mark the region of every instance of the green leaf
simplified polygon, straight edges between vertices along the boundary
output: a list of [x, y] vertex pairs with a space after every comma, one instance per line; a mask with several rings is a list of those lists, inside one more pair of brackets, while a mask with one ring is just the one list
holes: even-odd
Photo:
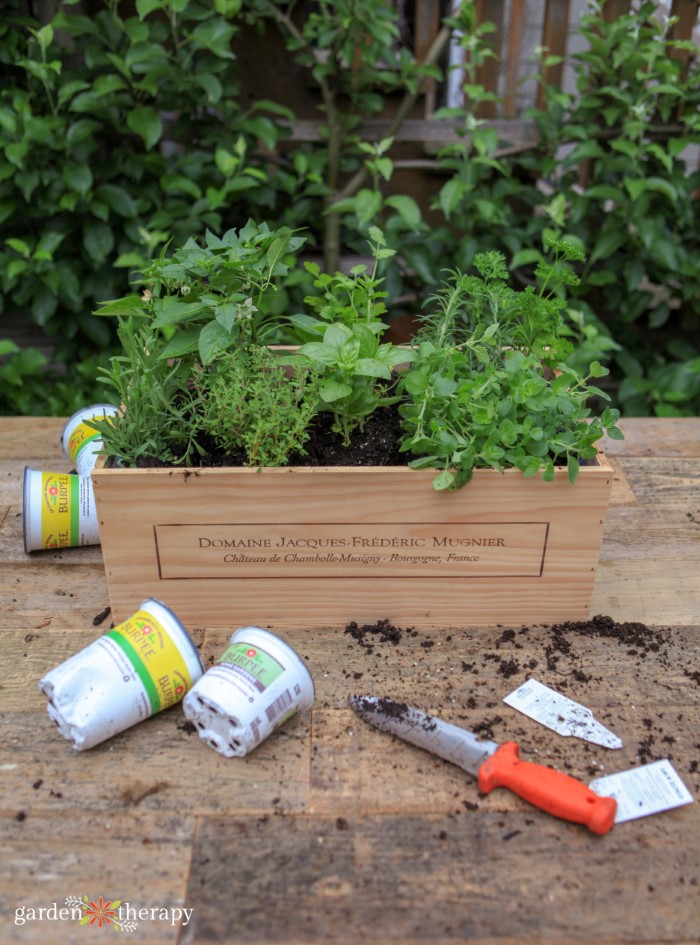
[[646, 178], [633, 179], [629, 178], [624, 178], [624, 184], [633, 200], [638, 200], [644, 192], [646, 188]]
[[381, 209], [382, 203], [382, 197], [381, 193], [363, 187], [357, 194], [353, 200], [354, 209], [360, 223], [364, 224], [368, 223], [375, 218]]
[[352, 387], [349, 383], [330, 378], [322, 382], [319, 393], [322, 400], [326, 403], [332, 403], [337, 401], [352, 394]]
[[449, 489], [452, 487], [455, 479], [455, 475], [453, 471], [449, 469], [444, 469], [433, 481], [433, 488], [438, 491]]
[[107, 301], [98, 303], [100, 307], [92, 313], [96, 315], [130, 317], [146, 316], [147, 312], [145, 308], [145, 304], [140, 296], [135, 294], [131, 294], [115, 300]]
[[678, 268], [678, 255], [675, 245], [668, 239], [661, 238], [655, 241], [651, 249], [652, 258], [667, 269], [675, 273]]
[[410, 228], [415, 231], [419, 230], [422, 225], [422, 214], [419, 205], [412, 197], [405, 195], [391, 195], [386, 199], [385, 203], [397, 211], [402, 221]]
[[585, 193], [586, 197], [590, 199], [611, 200], [617, 203], [621, 203], [625, 200], [625, 196], [620, 189], [611, 185], [602, 184], [598, 184], [587, 189]]
[[22, 259], [13, 259], [7, 264], [5, 269], [8, 279], [12, 280], [12, 279], [28, 270], [28, 263]]
[[38, 30], [35, 33], [36, 38], [42, 51], [46, 51], [53, 41], [54, 35], [54, 31], [51, 25], [49, 24], [43, 26]]
[[356, 362], [353, 369], [353, 373], [359, 375], [386, 379], [390, 380], [392, 376], [391, 372], [385, 363], [373, 358], [359, 358]]
[[91, 187], [93, 182], [93, 177], [90, 168], [87, 164], [70, 164], [63, 167], [63, 179], [67, 186], [76, 191], [83, 197], [87, 194]]
[[224, 327], [229, 332], [231, 332], [235, 323], [237, 314], [237, 307], [232, 303], [226, 303], [216, 307], [215, 312], [216, 321]]
[[113, 73], [111, 74], [98, 77], [94, 82], [92, 88], [93, 93], [99, 97], [103, 97], [128, 87], [127, 82], [120, 76]]
[[217, 77], [211, 73], [207, 72], [197, 73], [192, 80], [203, 89], [207, 96], [207, 101], [209, 105], [215, 104], [219, 102], [223, 95], [223, 86]]
[[240, 165], [240, 158], [223, 147], [217, 147], [215, 151], [215, 162], [217, 167], [224, 177], [227, 178], [233, 175]]
[[202, 329], [198, 326], [190, 326], [189, 328], [178, 331], [172, 339], [163, 349], [160, 356], [161, 360], [175, 359], [194, 352], [198, 350], [199, 340]]
[[271, 273], [275, 274], [275, 269], [281, 261], [288, 249], [289, 245], [289, 235], [277, 237], [272, 243], [268, 249], [266, 256], [266, 261]]
[[408, 393], [414, 396], [418, 396], [426, 392], [429, 386], [429, 379], [426, 373], [419, 371], [410, 371], [403, 377], [403, 383], [405, 388]]
[[449, 219], [451, 215], [458, 206], [462, 199], [464, 192], [464, 185], [459, 181], [454, 179], [447, 182], [441, 189], [438, 198], [440, 208], [447, 219]]
[[678, 197], [677, 191], [669, 181], [659, 177], [652, 177], [646, 178], [646, 190], [662, 193], [673, 204], [677, 203]]
[[115, 268], [141, 268], [145, 263], [144, 258], [137, 252], [127, 252], [119, 254], [113, 264]]
[[152, 12], [165, 8], [168, 4], [168, 0], [136, 0], [136, 10], [140, 19], [143, 20]]
[[4, 241], [9, 247], [28, 259], [31, 254], [31, 250], [29, 246], [25, 241], [18, 238], [10, 238]]
[[110, 226], [103, 222], [87, 220], [83, 226], [83, 244], [89, 256], [96, 264], [100, 265], [104, 263], [114, 246], [114, 234]]
[[321, 342], [310, 342], [299, 347], [299, 353], [309, 358], [313, 361], [322, 364], [330, 364], [334, 363], [337, 353], [335, 348]]
[[217, 57], [227, 59], [233, 59], [234, 55], [230, 47], [231, 41], [235, 33], [234, 26], [220, 19], [211, 18], [201, 22], [193, 31], [191, 35], [193, 41], [202, 45]]
[[160, 183], [164, 192], [169, 193], [183, 193], [191, 197], [195, 200], [199, 200], [203, 194], [197, 183], [189, 178], [179, 174], [171, 174], [162, 176]]
[[596, 242], [589, 261], [591, 265], [601, 259], [607, 259], [611, 256], [626, 242], [629, 237], [626, 229], [622, 227], [616, 227], [602, 231]]
[[211, 321], [200, 330], [198, 347], [201, 360], [204, 366], [210, 364], [217, 356], [225, 351], [230, 347], [234, 340], [234, 336], [222, 325], [216, 321]]
[[578, 475], [580, 465], [578, 459], [574, 456], [570, 454], [568, 457], [567, 467], [569, 483], [574, 484]]
[[66, 234], [57, 231], [47, 230], [41, 236], [33, 255], [33, 259], [38, 259], [51, 260], [55, 252], [64, 240]]
[[127, 124], [130, 129], [142, 139], [147, 150], [149, 150], [161, 139], [163, 132], [163, 126], [159, 115], [155, 108], [149, 106], [145, 106], [132, 110], [127, 116]]
[[542, 259], [542, 253], [536, 249], [521, 249], [513, 255], [511, 262], [511, 268], [516, 269], [524, 266], [539, 263]]
[[112, 210], [117, 214], [127, 219], [134, 219], [138, 214], [138, 207], [136, 202], [129, 192], [121, 186], [113, 184], [103, 184], [96, 191], [96, 196], [100, 199]]
[[214, 8], [219, 15], [230, 18], [236, 17], [240, 11], [242, 0], [214, 0]]
[[158, 301], [154, 307], [156, 314], [153, 324], [157, 328], [176, 325], [180, 324], [193, 318], [202, 312], [206, 310], [206, 306], [199, 302], [187, 303], [182, 302], [176, 299], [164, 299]]
[[611, 141], [610, 144], [613, 149], [632, 158], [636, 158], [639, 152], [639, 145], [625, 138], [618, 138]]

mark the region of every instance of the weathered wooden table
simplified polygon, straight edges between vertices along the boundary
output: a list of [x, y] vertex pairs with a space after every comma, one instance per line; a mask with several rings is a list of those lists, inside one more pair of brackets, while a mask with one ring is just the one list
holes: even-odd
[[[359, 691], [394, 696], [501, 739], [517, 738], [524, 754], [587, 780], [600, 771], [618, 771], [658, 758], [669, 758], [691, 793], [700, 796], [700, 419], [624, 421], [625, 442], [606, 444], [617, 473], [591, 613], [647, 626], [634, 640], [540, 627], [425, 630], [405, 628], [399, 642], [364, 646], [338, 625], [314, 632], [298, 626], [274, 626], [307, 661], [317, 687], [315, 708], [291, 722], [244, 760], [226, 760], [199, 742], [176, 707], [86, 753], [75, 752], [50, 722], [36, 682], [42, 674], [94, 639], [110, 624], [92, 625], [108, 601], [99, 547], [24, 555], [22, 541], [22, 467], [68, 470], [59, 448], [60, 419], [0, 419], [1, 717], [2, 853], [0, 859], [0, 942], [79, 943], [104, 940], [109, 929], [80, 925], [65, 904], [71, 898], [122, 902], [119, 917], [137, 924], [131, 939], [140, 943], [446, 943], [680, 943], [700, 940], [700, 802], [614, 827], [605, 838], [549, 817], [501, 789], [481, 797], [474, 782], [459, 770], [365, 726], [346, 706], [347, 695]], [[615, 752], [554, 734], [505, 706], [501, 699], [531, 675], [585, 704], [624, 740], [624, 748]], [[194, 627], [206, 663], [221, 652], [228, 632]]]

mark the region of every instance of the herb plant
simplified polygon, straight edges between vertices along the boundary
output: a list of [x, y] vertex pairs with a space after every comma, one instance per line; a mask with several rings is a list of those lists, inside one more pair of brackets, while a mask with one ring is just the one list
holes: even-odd
[[591, 418], [590, 397], [609, 399], [607, 394], [589, 382], [608, 373], [599, 363], [593, 361], [585, 377], [559, 360], [567, 349], [560, 336], [564, 298], [556, 291], [577, 281], [569, 263], [582, 259], [579, 247], [561, 240], [548, 241], [555, 258], [540, 261], [537, 270], [539, 289], [529, 286], [523, 293], [512, 289], [505, 280], [508, 274], [502, 254], [492, 252], [476, 256], [477, 276], [452, 273], [444, 287], [432, 298], [437, 310], [425, 319], [415, 360], [400, 382], [408, 401], [400, 407], [405, 434], [400, 448], [416, 457], [409, 464], [415, 468], [437, 467], [440, 471], [433, 482], [436, 489], [458, 488], [469, 482], [475, 467], [518, 468], [528, 477], [541, 472], [544, 480], [553, 480], [557, 462], [567, 462], [569, 481], [575, 482], [581, 461], [595, 457], [595, 444], [605, 431], [614, 439], [623, 436], [615, 425], [620, 413], [608, 407], [601, 416]]
[[110, 369], [102, 369], [103, 382], [115, 392], [114, 402], [121, 407], [119, 415], [103, 420], [91, 421], [90, 425], [100, 432], [108, 455], [117, 458], [122, 465], [135, 467], [143, 458], [150, 460], [155, 457], [164, 463], [193, 465], [203, 452], [199, 444], [200, 428], [197, 411], [202, 400], [191, 391], [190, 376], [185, 363], [181, 361], [170, 363], [161, 357], [161, 343], [158, 330], [150, 324], [120, 318], [118, 332], [124, 354], [112, 357]]
[[236, 348], [219, 359], [209, 372], [202, 372], [199, 383], [202, 402], [202, 427], [214, 440], [218, 448], [233, 456], [243, 451], [246, 465], [257, 467], [287, 465], [291, 454], [304, 454], [303, 446], [310, 434], [309, 426], [317, 412], [319, 378], [314, 373], [302, 370], [289, 376], [277, 361], [277, 356], [264, 347], [254, 346], [247, 348]]
[[168, 256], [165, 251], [142, 270], [141, 281], [145, 287], [143, 293], [104, 303], [96, 314], [147, 318], [155, 329], [159, 329], [171, 337], [160, 353], [164, 359], [195, 356], [204, 367], [235, 345], [264, 344], [279, 341], [284, 320], [274, 305], [278, 280], [288, 273], [288, 261], [305, 241], [286, 227], [271, 231], [267, 225], [250, 222], [239, 231], [229, 230], [220, 238], [207, 230], [204, 246], [191, 238]]
[[371, 273], [365, 265], [355, 266], [350, 275], [338, 272], [331, 276], [321, 273], [314, 264], [308, 267], [316, 278], [314, 284], [322, 294], [310, 297], [305, 300], [318, 316], [296, 315], [290, 321], [305, 335], [315, 339], [302, 344], [297, 354], [287, 359], [287, 363], [310, 367], [319, 372], [321, 378], [319, 392], [322, 407], [332, 412], [334, 420], [332, 430], [342, 435], [344, 445], [349, 445], [353, 430], [363, 426], [366, 419], [380, 407], [389, 405], [398, 399], [392, 391], [396, 381], [391, 369], [403, 362], [411, 361], [413, 354], [411, 350], [380, 341], [387, 324], [379, 317], [386, 311], [383, 300], [387, 294], [381, 290], [382, 279], [377, 275], [379, 261], [392, 256], [394, 251], [386, 247], [383, 235], [378, 228], [371, 228], [370, 235], [374, 261]]

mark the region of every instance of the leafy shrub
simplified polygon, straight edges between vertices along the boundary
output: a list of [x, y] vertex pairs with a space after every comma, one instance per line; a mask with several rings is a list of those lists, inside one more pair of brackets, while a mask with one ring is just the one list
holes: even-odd
[[[25, 313], [56, 343], [55, 362], [88, 367], [95, 350], [107, 351], [116, 341], [109, 322], [91, 316], [97, 303], [124, 293], [131, 270], [144, 266], [171, 237], [179, 243], [208, 227], [222, 232], [225, 216], [244, 223], [256, 201], [274, 202], [271, 180], [250, 155], [260, 142], [273, 149], [280, 134], [272, 117], [285, 111], [274, 103], [258, 102], [248, 111], [241, 106], [230, 44], [237, 28], [230, 18], [239, 5], [218, 0], [210, 10], [193, 1], [135, 0], [136, 16], [122, 15], [119, 0], [109, 0], [93, 17], [72, 12], [67, 0], [50, 23], [42, 26], [19, 15], [18, 3], [0, 25], [0, 303], [6, 314]], [[65, 410], [56, 385], [50, 395], [30, 404], [14, 385], [4, 387], [0, 410]], [[2, 369], [26, 380], [46, 371], [36, 352], [21, 357], [4, 347], [11, 362]]]

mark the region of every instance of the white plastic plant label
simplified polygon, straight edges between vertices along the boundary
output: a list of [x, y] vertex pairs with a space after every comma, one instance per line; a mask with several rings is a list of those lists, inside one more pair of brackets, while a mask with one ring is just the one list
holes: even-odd
[[623, 743], [620, 738], [606, 728], [595, 719], [590, 709], [572, 700], [534, 679], [530, 679], [503, 699], [505, 703], [548, 728], [565, 737], [575, 737], [611, 749], [620, 749]]
[[596, 794], [614, 797], [618, 804], [615, 823], [620, 823], [658, 813], [691, 803], [694, 799], [683, 783], [667, 758], [650, 764], [595, 779], [588, 785]]

